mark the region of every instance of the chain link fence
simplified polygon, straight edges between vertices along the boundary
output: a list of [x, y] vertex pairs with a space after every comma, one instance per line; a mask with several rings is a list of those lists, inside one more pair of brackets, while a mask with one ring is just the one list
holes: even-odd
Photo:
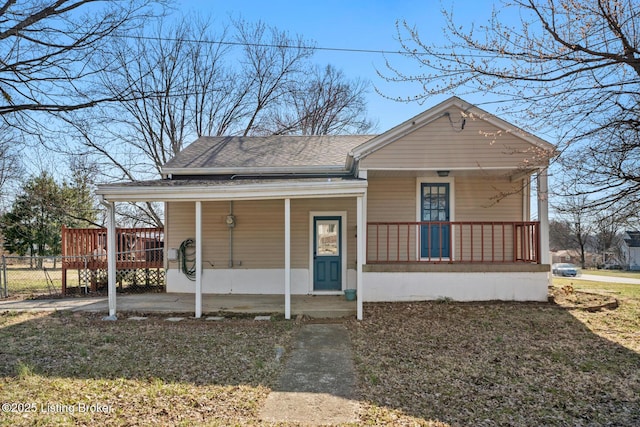
[[[75, 295], [79, 296], [107, 294], [107, 269], [92, 267], [93, 256], [75, 257], [73, 261], [78, 268], [64, 270], [62, 266], [63, 260], [62, 256], [52, 257], [22, 256], [2, 256], [0, 268], [0, 297], [9, 298], [50, 298]], [[165, 292], [165, 272], [163, 268], [126, 268], [117, 270], [116, 280], [118, 292], [138, 293], [149, 292]], [[66, 288], [63, 292], [63, 276], [66, 272]], [[64, 261], [69, 261], [68, 256]]]

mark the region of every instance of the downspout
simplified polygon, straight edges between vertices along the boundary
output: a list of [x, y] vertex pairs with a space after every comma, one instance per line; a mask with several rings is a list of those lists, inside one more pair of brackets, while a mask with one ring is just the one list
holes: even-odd
[[[233, 258], [233, 229], [234, 227], [229, 224], [228, 223], [229, 235], [229, 268], [233, 268], [234, 263]], [[230, 200], [229, 212], [229, 216], [233, 218], [233, 212], [234, 202]]]

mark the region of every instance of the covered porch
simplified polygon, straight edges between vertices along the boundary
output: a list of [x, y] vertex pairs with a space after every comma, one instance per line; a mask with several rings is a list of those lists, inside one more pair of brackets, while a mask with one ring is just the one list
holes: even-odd
[[[193, 274], [187, 287], [180, 284], [183, 297], [192, 302], [192, 310], [197, 319], [209, 310], [205, 302], [225, 297], [216, 287], [230, 274], [236, 282], [249, 275], [252, 283], [263, 281], [269, 285], [257, 292], [251, 287], [234, 291], [233, 298], [239, 301], [255, 299], [257, 293], [267, 302], [279, 294], [281, 308], [285, 318], [290, 319], [292, 315], [314, 311], [315, 298], [332, 296], [338, 308], [346, 303], [342, 290], [347, 289], [346, 254], [343, 266], [343, 284], [339, 291], [330, 293], [316, 292], [312, 295], [295, 295], [300, 277], [300, 269], [291, 263], [300, 259], [300, 241], [292, 237], [292, 231], [300, 233], [300, 207], [310, 201], [332, 211], [332, 200], [348, 200], [351, 207], [349, 215], [349, 235], [350, 259], [353, 265], [349, 267], [349, 288], [356, 289], [356, 300], [347, 305], [354, 308], [358, 320], [363, 318], [362, 267], [364, 263], [365, 210], [364, 205], [367, 181], [358, 179], [330, 178], [266, 179], [226, 180], [161, 180], [141, 183], [108, 185], [99, 187], [98, 193], [108, 210], [108, 246], [114, 247], [116, 234], [115, 207], [118, 202], [149, 202], [179, 203], [180, 207], [191, 206], [181, 210], [181, 232], [193, 237]], [[231, 228], [236, 225], [225, 221], [236, 221], [218, 210], [214, 212], [210, 209], [231, 201], [238, 208], [242, 202], [245, 210], [249, 202], [268, 205], [269, 224], [252, 228], [253, 232], [261, 234], [268, 228], [271, 236], [277, 236], [266, 244], [262, 241], [263, 247], [267, 247], [269, 254], [252, 252], [258, 261], [263, 255], [273, 259], [273, 253], [278, 253], [279, 265], [270, 264], [254, 270], [244, 262], [240, 265], [223, 262], [211, 263], [205, 252], [219, 237], [213, 239], [205, 232], [216, 229], [216, 236], [221, 236], [219, 231], [224, 222]], [[109, 276], [109, 315], [115, 318], [116, 314], [115, 260], [107, 250]], [[240, 217], [237, 224], [247, 225], [246, 218]], [[166, 228], [168, 242], [172, 240], [170, 228]], [[168, 287], [173, 280], [171, 274], [167, 274]], [[311, 217], [318, 212], [313, 210], [305, 213]], [[343, 236], [347, 236], [346, 218]], [[171, 251], [171, 247], [165, 246], [165, 251]], [[221, 222], [216, 226], [212, 221]], [[164, 259], [173, 257], [171, 253]]]

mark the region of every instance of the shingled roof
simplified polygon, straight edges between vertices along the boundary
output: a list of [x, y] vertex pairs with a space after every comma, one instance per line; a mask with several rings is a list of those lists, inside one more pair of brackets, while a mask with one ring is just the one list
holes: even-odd
[[314, 167], [345, 168], [347, 164], [347, 156], [351, 150], [374, 137], [374, 135], [341, 135], [307, 136], [274, 135], [262, 137], [243, 137], [239, 136], [215, 137], [201, 137], [188, 146], [162, 167], [164, 174], [194, 173], [205, 170], [211, 173], [242, 169]]

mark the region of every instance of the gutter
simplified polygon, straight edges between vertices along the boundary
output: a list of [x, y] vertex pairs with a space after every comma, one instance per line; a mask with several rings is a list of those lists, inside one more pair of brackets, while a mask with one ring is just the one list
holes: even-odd
[[280, 175], [329, 174], [334, 174], [338, 173], [349, 174], [349, 169], [345, 165], [325, 166], [310, 166], [288, 167], [262, 167], [252, 168], [233, 167], [217, 168], [213, 167], [207, 168], [192, 168], [188, 167], [178, 168], [163, 168], [161, 172], [162, 176], [172, 177], [175, 179], [175, 175], [238, 175], [257, 176]]
[[156, 186], [124, 187], [103, 185], [98, 187], [96, 194], [101, 195], [105, 200], [114, 201], [156, 201], [179, 200], [186, 201], [258, 199], [277, 199], [285, 197], [299, 198], [334, 195], [351, 195], [363, 193], [367, 187], [367, 181], [355, 179], [348, 181], [332, 181], [330, 177], [322, 181], [293, 183], [289, 181], [266, 184], [243, 184], [239, 180], [237, 185], [208, 185], [200, 183], [196, 185], [178, 185]]

